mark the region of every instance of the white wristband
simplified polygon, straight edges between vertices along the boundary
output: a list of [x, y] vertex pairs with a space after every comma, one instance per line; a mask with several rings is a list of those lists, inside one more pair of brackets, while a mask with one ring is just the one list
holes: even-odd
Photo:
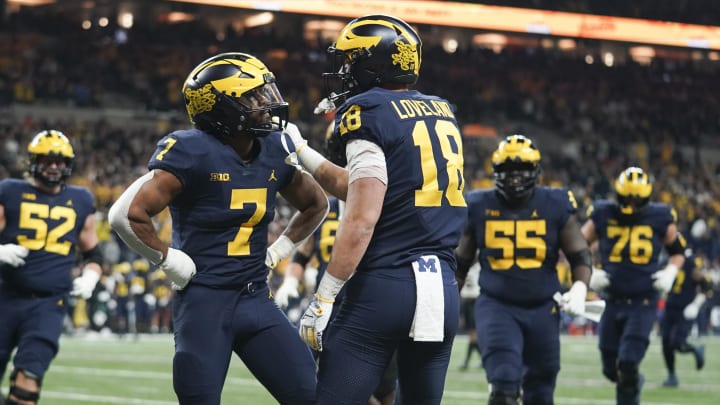
[[278, 257], [278, 261], [281, 261], [290, 255], [293, 251], [295, 247], [294, 242], [285, 235], [280, 235], [276, 240], [269, 248], [275, 252]]
[[320, 300], [325, 300], [325, 302], [334, 302], [335, 298], [347, 280], [342, 280], [333, 276], [326, 271], [323, 276], [318, 286], [316, 294]]
[[301, 146], [297, 151], [297, 154], [300, 159], [301, 163], [306, 170], [313, 176], [315, 172], [323, 162], [328, 161], [322, 155], [306, 144]]

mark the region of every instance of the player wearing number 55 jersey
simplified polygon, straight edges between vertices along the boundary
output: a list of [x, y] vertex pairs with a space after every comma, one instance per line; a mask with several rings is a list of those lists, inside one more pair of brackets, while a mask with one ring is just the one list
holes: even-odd
[[557, 376], [560, 367], [559, 314], [553, 295], [561, 288], [556, 270], [560, 249], [565, 253], [572, 268], [573, 286], [563, 297], [564, 310], [574, 314], [583, 312], [591, 268], [591, 256], [575, 216], [576, 204], [573, 194], [569, 190], [536, 186], [539, 169], [540, 153], [530, 139], [522, 135], [511, 135], [501, 142], [492, 157], [495, 182], [495, 190], [476, 190], [467, 195], [469, 220], [457, 250], [459, 279], [463, 281], [478, 252], [481, 269], [479, 279], [481, 294], [475, 303], [475, 318], [478, 344], [490, 386], [489, 405], [517, 405], [522, 386], [522, 404], [551, 405]]
[[[677, 230], [675, 212], [669, 205], [649, 201], [652, 190], [652, 185], [648, 174], [639, 167], [629, 167], [621, 173], [614, 184], [618, 202], [602, 200], [595, 202], [588, 212], [588, 219], [582, 228], [583, 234], [590, 244], [597, 242], [603, 269], [594, 271], [590, 286], [597, 291], [604, 291], [607, 304], [599, 325], [599, 346], [601, 354], [603, 373], [609, 380], [616, 383], [616, 399], [618, 405], [635, 405], [639, 403], [643, 380], [638, 367], [648, 348], [649, 336], [656, 319], [656, 309], [659, 292], [666, 293], [671, 289], [678, 271], [684, 264], [684, 240]], [[664, 269], [658, 270], [658, 260], [664, 246], [670, 256], [668, 264]]]
[[[38, 401], [43, 377], [58, 350], [59, 339], [66, 314], [65, 299], [68, 293], [87, 299], [91, 296], [101, 273], [102, 256], [97, 246], [98, 240], [95, 229], [93, 197], [86, 188], [64, 185], [71, 173], [75, 154], [67, 137], [58, 130], [46, 130], [36, 134], [28, 147], [30, 165], [27, 180], [9, 179], [0, 181], [0, 382], [13, 349], [17, 349], [14, 358], [14, 368], [10, 376], [9, 396], [5, 404], [34, 404]], [[78, 253], [82, 255], [85, 266], [80, 277], [72, 279], [71, 271], [76, 262]]]
[[[111, 224], [129, 246], [161, 268], [178, 289], [173, 304], [175, 351], [173, 366], [174, 389], [181, 405], [219, 405], [232, 352], [236, 353], [254, 375], [281, 404], [314, 404], [316, 382], [314, 361], [309, 350], [298, 337], [296, 331], [271, 298], [266, 281], [268, 270], [293, 251], [294, 246], [313, 232], [326, 214], [327, 198], [317, 183], [309, 176], [285, 164], [288, 153], [281, 139], [283, 126], [286, 121], [287, 107], [275, 85], [275, 77], [258, 58], [243, 53], [228, 53], [215, 56], [201, 63], [189, 75], [183, 88], [188, 113], [195, 128], [173, 132], [161, 139], [148, 165], [150, 172], [134, 182], [109, 211]], [[268, 226], [275, 216], [276, 196], [278, 192], [298, 210], [285, 232], [268, 248]], [[172, 248], [165, 245], [156, 235], [151, 218], [169, 205], [173, 223]]]
[[[349, 21], [330, 50], [339, 62], [337, 70], [327, 75], [341, 79], [342, 89], [328, 98], [345, 101], [336, 111], [333, 138], [343, 146], [348, 170], [331, 163], [309, 148], [299, 134], [292, 135], [302, 163], [330, 193], [347, 201], [344, 215], [340, 222], [331, 258], [313, 301], [300, 321], [301, 334], [307, 343], [319, 350], [318, 399], [319, 404], [365, 403], [373, 392], [393, 354], [397, 349], [400, 395], [404, 404], [440, 404], [446, 373], [459, 316], [459, 298], [453, 274], [456, 266], [453, 253], [466, 218], [466, 206], [462, 191], [464, 186], [461, 136], [449, 101], [409, 89], [418, 80], [421, 58], [421, 40], [413, 28], [398, 18], [385, 15], [369, 15]], [[335, 318], [328, 324], [335, 297], [347, 280], [345, 297]]]

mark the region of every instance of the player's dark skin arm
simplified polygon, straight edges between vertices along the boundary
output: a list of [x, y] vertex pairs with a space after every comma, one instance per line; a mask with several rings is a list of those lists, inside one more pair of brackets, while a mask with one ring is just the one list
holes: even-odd
[[174, 198], [182, 191], [183, 187], [179, 179], [174, 175], [169, 172], [159, 169], [154, 169], [154, 176], [139, 189], [128, 209], [128, 220], [133, 231], [142, 242], [154, 249], [162, 252], [163, 258], [167, 256], [168, 246], [158, 238], [156, 231], [152, 222], [152, 217], [156, 215], [168, 206]]
[[[566, 222], [560, 232], [559, 239], [560, 247], [566, 255], [571, 255], [589, 249], [588, 244], [581, 230], [575, 215], [571, 215]], [[592, 272], [592, 268], [583, 264], [576, 264], [572, 269], [572, 274], [573, 282], [582, 281], [588, 286]]]
[[473, 263], [474, 263], [477, 252], [477, 244], [474, 229], [468, 225], [464, 230], [455, 253], [457, 264], [457, 268], [455, 275], [458, 285], [459, 291], [463, 287], [468, 272]]
[[298, 210], [291, 219], [284, 233], [289, 239], [296, 243], [302, 241], [312, 234], [317, 227], [324, 219], [327, 213], [328, 207], [328, 201], [326, 195], [320, 186], [309, 173], [297, 171], [294, 176], [292, 182], [280, 190], [280, 194], [294, 207]]

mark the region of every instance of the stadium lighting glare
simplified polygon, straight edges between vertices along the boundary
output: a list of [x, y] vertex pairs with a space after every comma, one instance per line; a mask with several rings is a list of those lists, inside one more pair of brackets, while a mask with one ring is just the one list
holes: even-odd
[[587, 54], [584, 59], [584, 60], [586, 64], [593, 64], [595, 60], [594, 61], [594, 57], [590, 54]]
[[558, 41], [558, 47], [559, 49], [564, 51], [568, 51], [576, 49], [577, 45], [575, 40], [567, 38], [563, 38]]
[[642, 65], [649, 65], [653, 59], [656, 55], [654, 48], [647, 46], [637, 46], [629, 49], [629, 53], [632, 59], [636, 62]]
[[86, 19], [81, 24], [82, 29], [87, 30], [88, 30], [92, 27], [92, 23], [91, 21]]
[[262, 12], [245, 18], [244, 22], [244, 26], [248, 28], [256, 27], [266, 25], [271, 23], [274, 21], [274, 17], [273, 13], [269, 12]]
[[708, 59], [712, 61], [720, 61], [720, 53], [718, 52], [711, 52], [709, 53], [708, 54]]
[[98, 19], [98, 25], [101, 27], [106, 27], [109, 23], [109, 19], [106, 17], [102, 17]]
[[455, 53], [457, 51], [458, 47], [458, 41], [454, 38], [448, 38], [443, 41], [443, 48], [446, 53], [451, 54]]
[[123, 12], [118, 15], [118, 25], [123, 28], [128, 29], [129, 29], [133, 26], [134, 22], [134, 16], [132, 13], [128, 12]]
[[603, 55], [603, 62], [606, 66], [611, 67], [614, 65], [615, 58], [613, 54], [610, 52], [605, 52]]
[[55, 0], [8, 0], [8, 5], [11, 6], [37, 6], [49, 4], [54, 3], [57, 1]]

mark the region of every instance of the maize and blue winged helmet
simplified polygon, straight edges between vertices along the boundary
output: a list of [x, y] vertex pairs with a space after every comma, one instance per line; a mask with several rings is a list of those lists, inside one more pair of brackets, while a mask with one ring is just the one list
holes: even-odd
[[[29, 174], [42, 183], [50, 187], [53, 187], [63, 183], [70, 177], [75, 156], [73, 148], [68, 138], [59, 130], [44, 130], [36, 134], [29, 144], [27, 149], [29, 154], [29, 165], [28, 170]], [[56, 167], [52, 167], [54, 163]]]
[[649, 203], [650, 196], [652, 192], [652, 183], [648, 174], [642, 169], [638, 167], [629, 167], [622, 172], [615, 181], [614, 186], [620, 208], [621, 213], [627, 215], [632, 215], [637, 213]]
[[334, 102], [340, 101], [374, 87], [391, 84], [402, 85], [414, 85], [418, 79], [422, 56], [420, 37], [410, 25], [396, 17], [378, 14], [360, 17], [351, 21], [343, 28], [334, 44], [327, 51], [336, 57], [331, 73], [324, 74], [328, 98]]
[[233, 52], [216, 55], [204, 61], [194, 68], [187, 78], [182, 89], [188, 115], [195, 127], [218, 137], [229, 138], [242, 134], [259, 137], [267, 136], [270, 132], [283, 130], [288, 119], [288, 106], [276, 86], [274, 74], [257, 58], [249, 54]]
[[509, 135], [499, 145], [492, 155], [492, 165], [494, 173], [495, 188], [508, 203], [515, 204], [523, 202], [532, 194], [540, 173], [540, 163], [541, 154], [531, 140], [523, 135]]

